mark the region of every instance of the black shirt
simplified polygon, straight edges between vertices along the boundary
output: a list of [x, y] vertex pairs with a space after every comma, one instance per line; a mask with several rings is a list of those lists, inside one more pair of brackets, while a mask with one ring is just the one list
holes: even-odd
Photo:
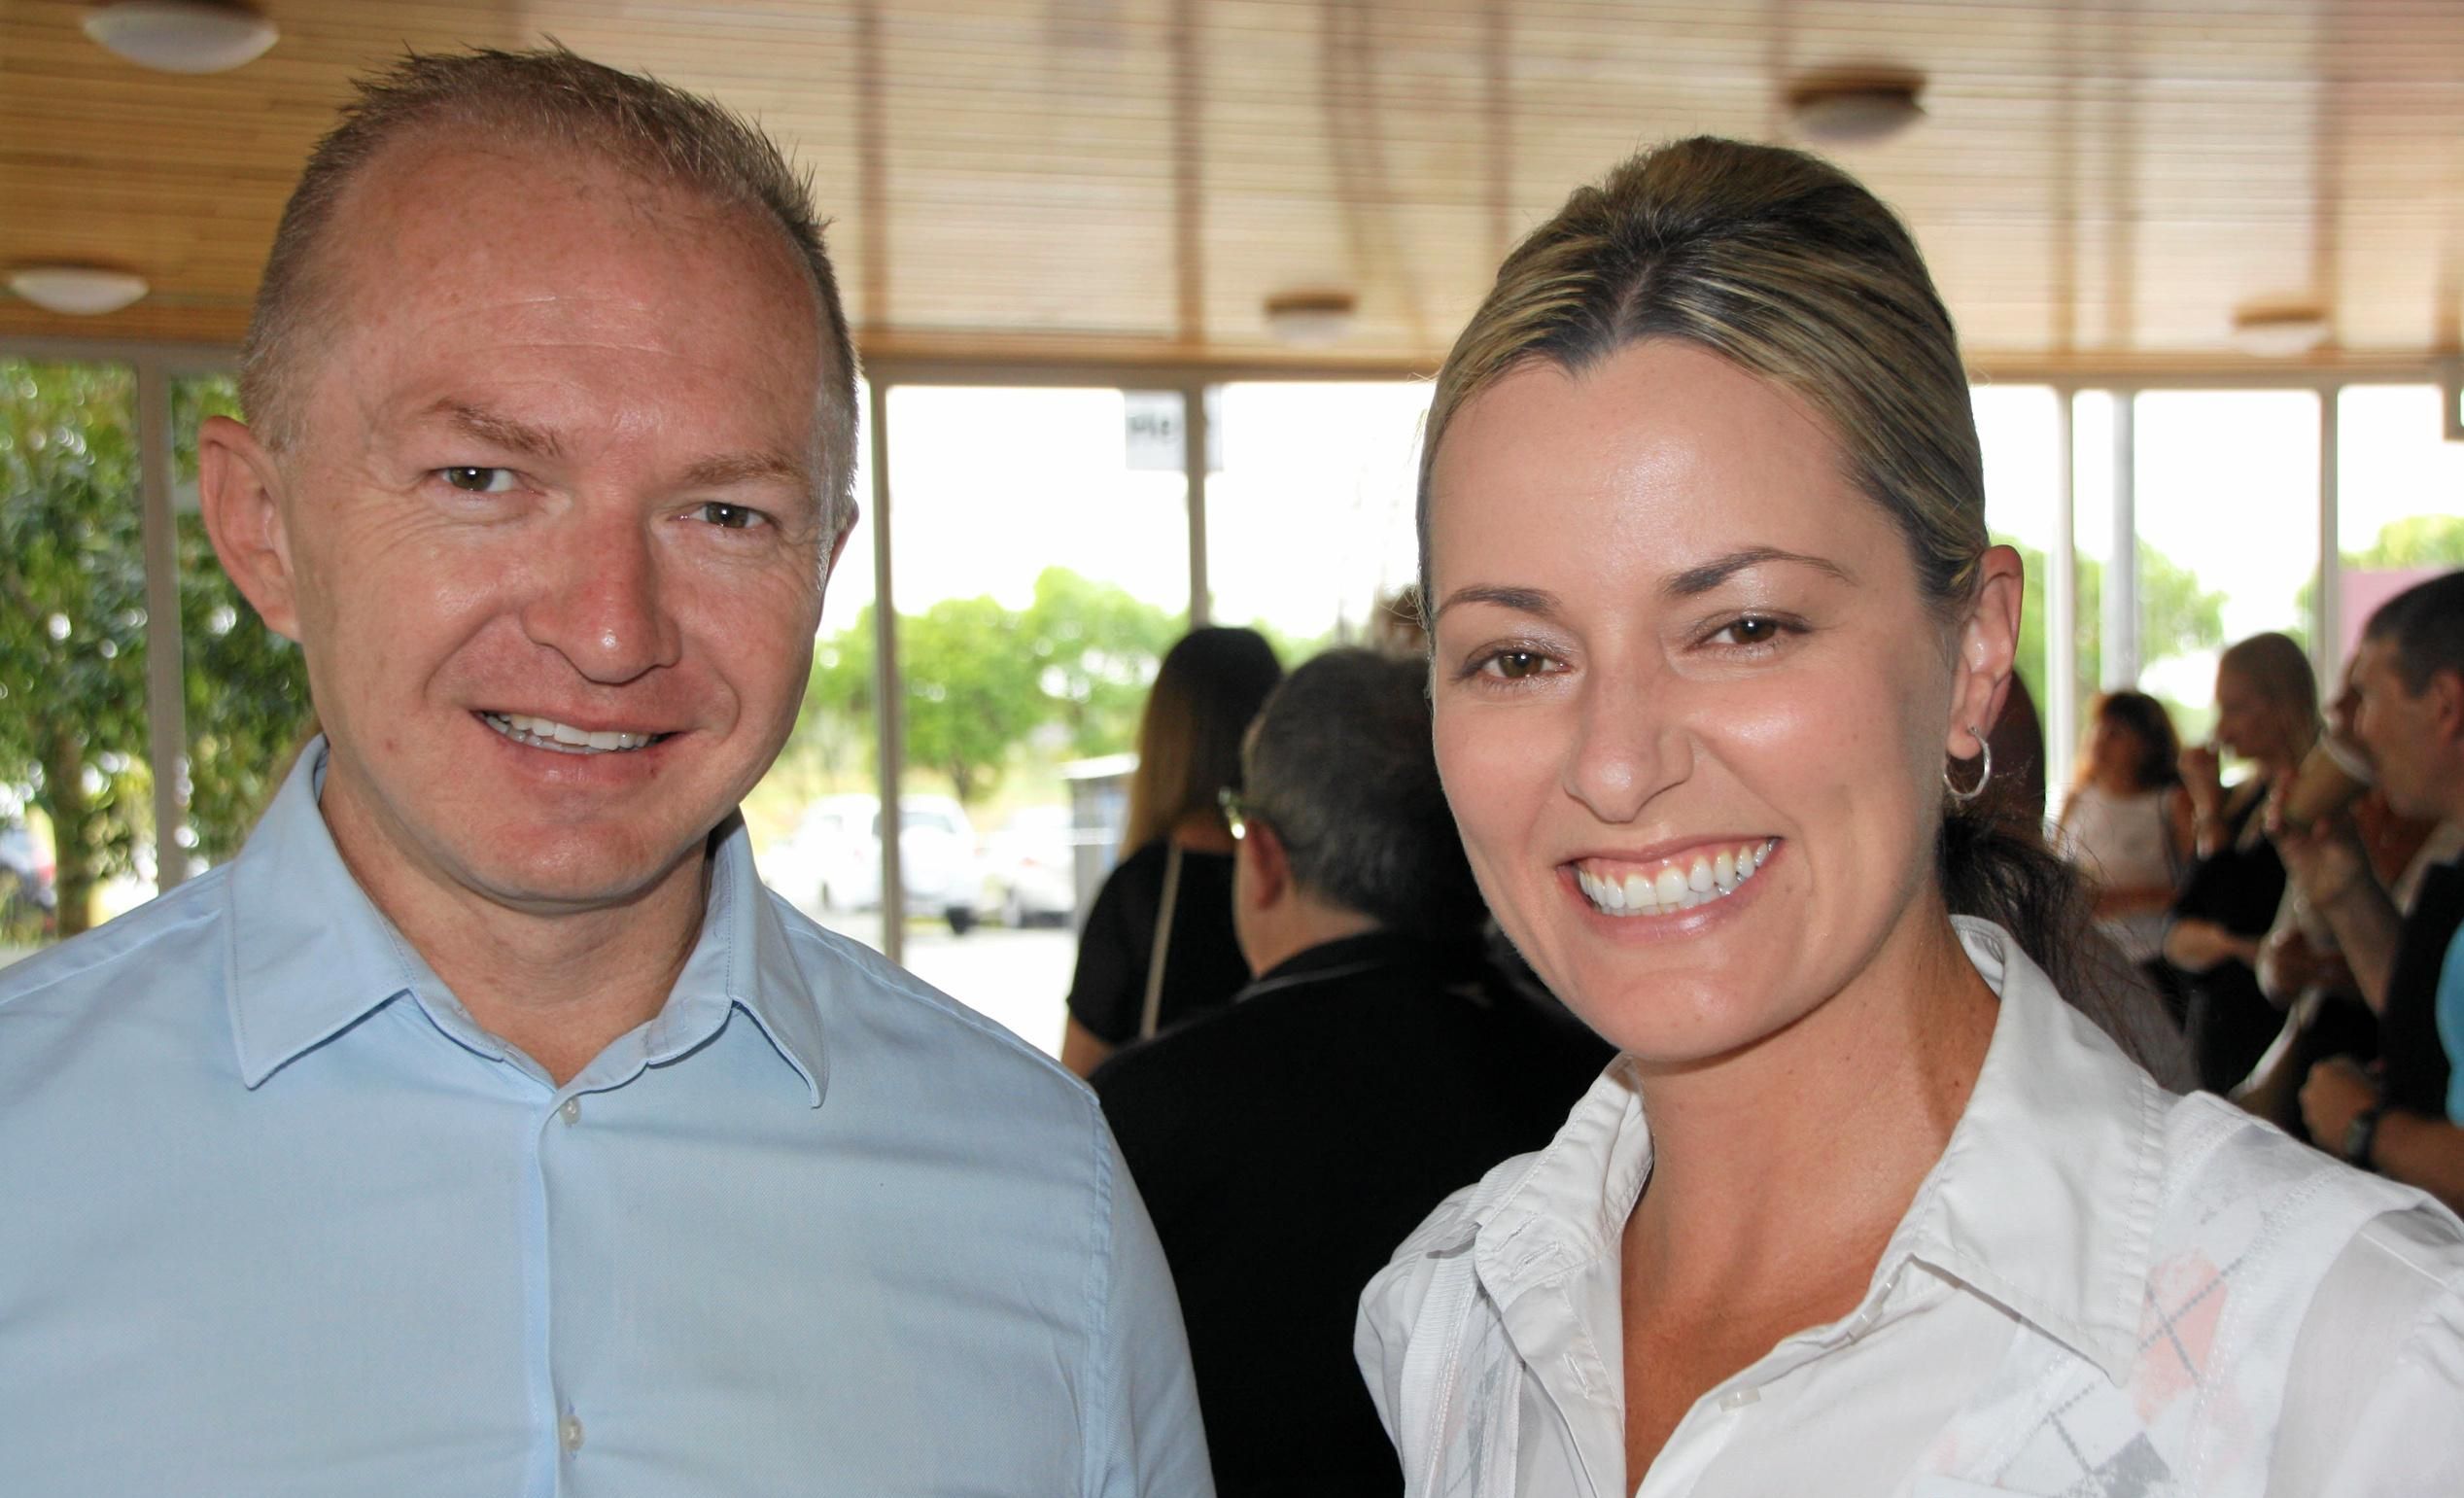
[[1261, 976], [1232, 1006], [1112, 1058], [1092, 1079], [1156, 1227], [1179, 1291], [1218, 1487], [1221, 1495], [1400, 1493], [1401, 1472], [1352, 1358], [1357, 1296], [1403, 1239], [1446, 1197], [1509, 1157], [1545, 1145], [1613, 1054], [1605, 1042], [1514, 997], [1474, 950], [1448, 952], [1382, 932], [1323, 944]]
[[[2284, 1025], [2284, 1016], [2266, 997], [2251, 966], [2230, 958], [2206, 972], [2181, 975], [2188, 993], [2188, 1034], [2201, 1088], [2227, 1095], [2246, 1078]], [[2238, 937], [2262, 937], [2273, 924], [2285, 888], [2286, 874], [2273, 845], [2261, 837], [2241, 847], [2241, 831], [2263, 807], [2264, 797], [2253, 793], [2238, 811], [2228, 815], [2223, 847], [2195, 864], [2172, 909], [2173, 917], [2211, 920]]]
[[[1114, 869], [1100, 888], [1082, 931], [1067, 1010], [1089, 1032], [1116, 1047], [1138, 1038], [1168, 854], [1168, 843], [1159, 839], [1140, 848]], [[1233, 859], [1231, 855], [1184, 851], [1160, 1008], [1159, 1032], [1197, 1013], [1223, 1006], [1249, 980], [1231, 919]]]
[[2451, 1063], [2436, 1026], [2437, 992], [2446, 952], [2464, 919], [2464, 860], [2431, 866], [2426, 870], [2413, 903], [2401, 927], [2379, 1021], [2381, 1065], [2390, 1106], [2445, 1119]]

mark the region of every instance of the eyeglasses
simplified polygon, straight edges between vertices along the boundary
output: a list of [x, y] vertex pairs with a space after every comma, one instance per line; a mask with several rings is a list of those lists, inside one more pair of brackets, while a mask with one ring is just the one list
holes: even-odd
[[1247, 807], [1240, 792], [1236, 787], [1225, 786], [1220, 789], [1216, 798], [1232, 838], [1237, 842], [1246, 838]]

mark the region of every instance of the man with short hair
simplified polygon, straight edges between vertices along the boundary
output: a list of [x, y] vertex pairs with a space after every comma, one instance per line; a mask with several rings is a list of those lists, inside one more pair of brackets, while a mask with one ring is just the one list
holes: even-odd
[[1398, 1464], [1352, 1360], [1352, 1330], [1360, 1290], [1417, 1223], [1445, 1197], [1508, 1156], [1546, 1143], [1610, 1056], [1609, 1048], [1571, 1021], [1535, 1011], [1482, 958], [1484, 909], [1437, 778], [1422, 663], [1336, 649], [1304, 663], [1270, 695], [1247, 741], [1235, 814], [1234, 929], [1255, 979], [1228, 1007], [1117, 1055], [1093, 1079], [1152, 1211], [1180, 1293], [1221, 1494], [1400, 1492]]
[[[2427, 869], [2409, 914], [2402, 914], [2375, 877], [2348, 827], [2278, 828], [2273, 831], [2293, 880], [2331, 926], [2359, 987], [2379, 1014], [2380, 1070], [2375, 1077], [2346, 1057], [2314, 1066], [2301, 1096], [2305, 1123], [2314, 1141], [2364, 1167], [2429, 1191], [2464, 1210], [2464, 943], [2456, 935], [2464, 914], [2464, 865], [2450, 862]], [[2350, 673], [2359, 697], [2352, 734], [2392, 812], [2427, 821], [2464, 819], [2464, 571], [2419, 583], [2381, 606], [2366, 626]]]
[[852, 521], [853, 355], [805, 188], [760, 132], [708, 101], [554, 51], [411, 58], [370, 84], [314, 156], [282, 223], [246, 352], [243, 397], [256, 426], [212, 419], [200, 433], [201, 509], [224, 564], [270, 627], [299, 643], [323, 728], [238, 859], [0, 978], [0, 1488], [13, 1493], [1185, 1494], [1206, 1490], [1205, 1461], [1173, 1298], [1152, 1233], [1093, 1099], [1047, 1059], [764, 890], [735, 808], [781, 749], [802, 697], [827, 571]]

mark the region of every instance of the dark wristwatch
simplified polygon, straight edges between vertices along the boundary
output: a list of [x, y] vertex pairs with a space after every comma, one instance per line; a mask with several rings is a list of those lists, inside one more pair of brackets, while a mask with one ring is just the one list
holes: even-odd
[[2355, 1116], [2348, 1125], [2342, 1142], [2342, 1155], [2346, 1162], [2364, 1169], [2373, 1169], [2372, 1155], [2384, 1108], [2383, 1102], [2374, 1101]]

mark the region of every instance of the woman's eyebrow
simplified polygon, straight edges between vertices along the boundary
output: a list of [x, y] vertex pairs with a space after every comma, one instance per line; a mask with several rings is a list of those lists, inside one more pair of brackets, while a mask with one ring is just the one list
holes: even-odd
[[1439, 608], [1436, 617], [1460, 605], [1471, 603], [1486, 603], [1517, 611], [1544, 617], [1553, 617], [1558, 611], [1559, 602], [1554, 594], [1543, 589], [1503, 585], [1476, 584], [1458, 589], [1447, 597]]
[[1742, 570], [1771, 562], [1789, 562], [1812, 568], [1852, 585], [1857, 580], [1846, 569], [1826, 559], [1769, 546], [1747, 547], [1671, 575], [1662, 584], [1662, 594], [1672, 598], [1689, 598], [1712, 590]]

